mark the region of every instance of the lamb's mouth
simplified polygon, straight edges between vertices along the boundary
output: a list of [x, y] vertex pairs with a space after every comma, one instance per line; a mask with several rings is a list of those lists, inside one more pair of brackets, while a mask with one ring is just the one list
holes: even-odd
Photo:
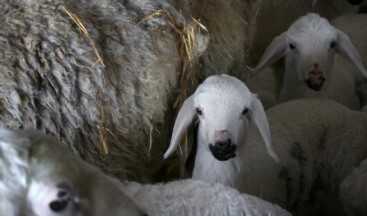
[[321, 76], [322, 77], [318, 77], [320, 78], [316, 80], [314, 79], [309, 79], [305, 80], [305, 82], [309, 88], [316, 91], [320, 91], [324, 83], [325, 79], [325, 78]]
[[225, 149], [219, 148], [211, 144], [209, 146], [210, 151], [211, 151], [213, 156], [218, 160], [221, 161], [225, 161], [230, 159], [236, 157], [236, 152], [235, 154], [236, 147], [237, 146], [233, 144], [226, 148]]

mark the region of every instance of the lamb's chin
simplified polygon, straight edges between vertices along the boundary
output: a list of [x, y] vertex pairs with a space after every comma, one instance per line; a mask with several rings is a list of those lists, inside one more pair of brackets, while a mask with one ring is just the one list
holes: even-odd
[[309, 79], [305, 80], [306, 85], [311, 89], [315, 91], [320, 91], [322, 89], [325, 79], [324, 77], [321, 77], [319, 80], [315, 81]]
[[235, 154], [236, 146], [237, 145], [232, 145], [229, 147], [225, 149], [220, 149], [213, 145], [209, 145], [209, 148], [211, 152], [214, 157], [215, 158], [220, 161], [226, 161], [232, 158], [236, 157], [236, 152]]

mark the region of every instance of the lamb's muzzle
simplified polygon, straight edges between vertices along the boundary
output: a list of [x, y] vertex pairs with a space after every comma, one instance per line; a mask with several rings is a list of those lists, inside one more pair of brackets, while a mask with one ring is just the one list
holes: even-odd
[[216, 159], [220, 161], [225, 161], [230, 159], [236, 156], [235, 149], [236, 151], [236, 146], [232, 141], [230, 132], [227, 130], [216, 130], [214, 134], [214, 145], [212, 144], [208, 145], [211, 152]]
[[210, 150], [212, 154], [217, 160], [221, 161], [225, 161], [230, 159], [236, 157], [236, 152], [235, 154], [236, 146], [236, 145], [232, 143], [231, 139], [226, 140], [228, 141], [216, 142], [215, 145], [210, 144], [209, 147]]
[[[320, 91], [321, 90], [324, 83], [325, 79], [322, 75], [314, 76], [311, 75], [309, 79], [306, 79], [305, 82], [307, 86], [311, 89], [316, 91]], [[312, 70], [311, 74], [314, 72]]]

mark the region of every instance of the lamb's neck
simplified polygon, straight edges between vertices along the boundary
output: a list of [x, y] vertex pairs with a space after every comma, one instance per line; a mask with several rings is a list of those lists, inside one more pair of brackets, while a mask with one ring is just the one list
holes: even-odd
[[233, 158], [226, 161], [220, 161], [215, 158], [214, 157], [209, 149], [209, 144], [205, 143], [202, 138], [201, 139], [199, 135], [198, 140], [198, 145], [194, 168], [192, 178], [194, 179], [201, 180], [209, 182], [214, 182], [233, 187], [237, 188], [241, 172], [241, 163], [239, 155]]

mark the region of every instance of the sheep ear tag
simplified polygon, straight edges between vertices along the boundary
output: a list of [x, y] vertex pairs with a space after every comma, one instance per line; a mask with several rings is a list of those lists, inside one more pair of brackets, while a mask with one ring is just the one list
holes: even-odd
[[181, 108], [178, 113], [173, 129], [173, 132], [171, 137], [171, 141], [168, 149], [165, 153], [164, 155], [164, 159], [165, 159], [169, 156], [175, 151], [179, 144], [183, 136], [187, 129], [190, 125], [194, 116], [195, 116], [196, 112], [194, 106], [193, 96], [191, 96], [185, 100]]

